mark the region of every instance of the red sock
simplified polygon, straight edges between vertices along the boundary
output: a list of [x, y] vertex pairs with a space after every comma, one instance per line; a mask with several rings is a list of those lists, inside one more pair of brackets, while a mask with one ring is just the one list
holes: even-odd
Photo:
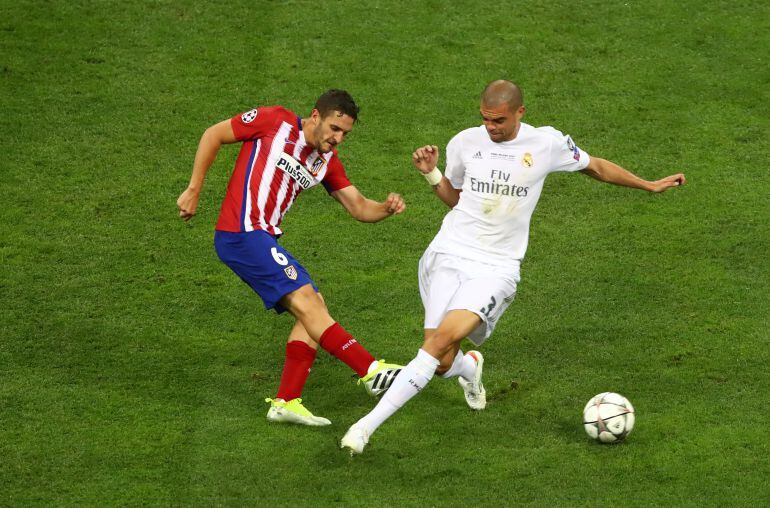
[[367, 374], [368, 368], [375, 359], [368, 351], [353, 338], [351, 334], [344, 329], [341, 325], [335, 323], [324, 331], [319, 340], [320, 345], [332, 355], [344, 362], [356, 372], [359, 377], [363, 377]]
[[307, 344], [298, 340], [292, 340], [287, 343], [286, 350], [286, 357], [277, 397], [287, 401], [300, 397], [311, 368], [316, 356], [316, 350], [311, 347]]

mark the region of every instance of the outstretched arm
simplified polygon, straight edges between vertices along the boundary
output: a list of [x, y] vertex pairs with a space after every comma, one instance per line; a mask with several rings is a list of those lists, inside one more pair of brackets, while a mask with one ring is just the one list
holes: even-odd
[[452, 208], [458, 203], [461, 190], [455, 189], [446, 177], [441, 174], [437, 167], [439, 152], [438, 147], [434, 145], [427, 145], [416, 149], [412, 156], [413, 163], [420, 173], [427, 178], [436, 195], [448, 206]]
[[208, 128], [201, 137], [195, 157], [192, 174], [188, 187], [179, 197], [177, 201], [180, 217], [188, 222], [195, 214], [201, 190], [208, 170], [213, 163], [222, 144], [227, 144], [237, 142], [229, 119], [218, 123]]
[[380, 203], [367, 198], [354, 186], [350, 185], [339, 190], [332, 192], [331, 195], [335, 199], [345, 208], [352, 217], [361, 222], [378, 222], [388, 217], [402, 213], [405, 209], [405, 205], [401, 195], [394, 193], [390, 193], [385, 201]]
[[611, 161], [591, 156], [588, 166], [580, 171], [595, 179], [616, 185], [640, 189], [657, 193], [663, 192], [672, 187], [683, 185], [687, 182], [683, 173], [679, 173], [675, 174], [656, 181], [649, 181], [642, 179]]

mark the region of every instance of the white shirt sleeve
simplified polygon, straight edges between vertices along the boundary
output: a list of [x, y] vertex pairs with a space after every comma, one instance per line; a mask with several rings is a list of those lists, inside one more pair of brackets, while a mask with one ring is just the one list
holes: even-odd
[[586, 168], [590, 160], [590, 156], [584, 151], [577, 147], [569, 135], [565, 135], [561, 132], [551, 127], [543, 127], [538, 128], [548, 133], [553, 137], [550, 150], [551, 163], [550, 165], [549, 172], [572, 172], [581, 170]]
[[444, 174], [454, 189], [461, 189], [464, 181], [465, 167], [462, 158], [462, 149], [461, 132], [452, 138], [447, 145], [446, 150], [446, 168]]

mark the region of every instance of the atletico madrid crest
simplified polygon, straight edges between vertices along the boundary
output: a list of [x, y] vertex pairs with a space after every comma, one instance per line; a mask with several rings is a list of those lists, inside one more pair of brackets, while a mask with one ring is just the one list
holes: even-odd
[[310, 172], [313, 176], [317, 176], [323, 166], [325, 162], [325, 160], [323, 157], [319, 156], [313, 163]]
[[288, 277], [292, 280], [297, 280], [297, 278], [298, 274], [296, 268], [292, 265], [290, 265], [286, 267], [285, 266], [284, 270], [287, 276]]

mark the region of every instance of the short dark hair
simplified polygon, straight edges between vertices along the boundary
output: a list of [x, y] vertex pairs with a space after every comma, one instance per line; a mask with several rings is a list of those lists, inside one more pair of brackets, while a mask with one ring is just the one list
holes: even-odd
[[322, 118], [335, 111], [342, 113], [351, 117], [354, 121], [357, 120], [359, 109], [352, 97], [347, 91], [338, 89], [330, 89], [322, 94], [315, 103], [315, 109], [318, 110]]
[[491, 82], [487, 85], [481, 95], [481, 100], [483, 104], [493, 107], [499, 106], [500, 104], [507, 103], [512, 111], [514, 111], [523, 105], [523, 95], [518, 85], [508, 80], [500, 79]]

